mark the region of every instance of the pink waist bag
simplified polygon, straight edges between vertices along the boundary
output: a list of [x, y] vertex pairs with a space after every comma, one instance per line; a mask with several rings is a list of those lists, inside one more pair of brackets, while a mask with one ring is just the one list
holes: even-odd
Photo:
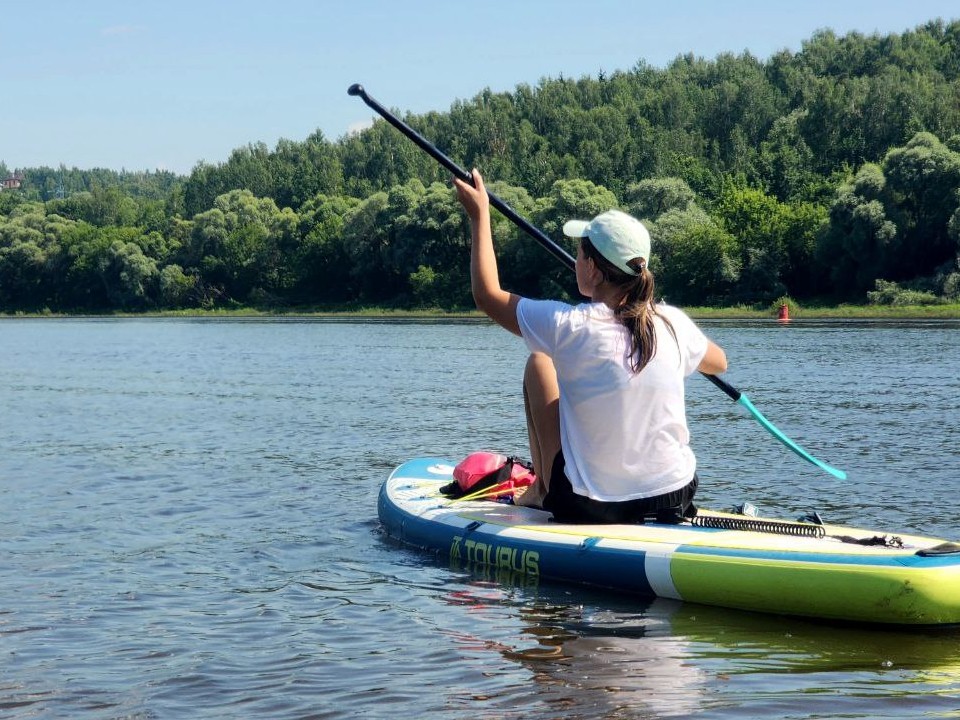
[[536, 479], [531, 465], [517, 458], [486, 451], [471, 453], [456, 466], [453, 473], [454, 482], [442, 487], [439, 492], [451, 497], [461, 497], [469, 493], [475, 493], [488, 488], [499, 491], [491, 499], [495, 499], [503, 495], [510, 495], [516, 488], [525, 487], [533, 483]]

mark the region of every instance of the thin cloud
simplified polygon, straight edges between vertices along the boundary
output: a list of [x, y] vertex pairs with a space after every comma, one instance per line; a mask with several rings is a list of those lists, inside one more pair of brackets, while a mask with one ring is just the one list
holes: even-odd
[[374, 121], [373, 118], [352, 123], [348, 127], [347, 134], [350, 136], [358, 135], [364, 130], [372, 127]]

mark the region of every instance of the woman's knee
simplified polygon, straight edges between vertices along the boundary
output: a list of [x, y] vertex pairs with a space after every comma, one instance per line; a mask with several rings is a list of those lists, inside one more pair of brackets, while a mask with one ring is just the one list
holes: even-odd
[[528, 357], [524, 374], [524, 386], [526, 393], [543, 398], [548, 401], [559, 395], [556, 372], [552, 359], [547, 354], [535, 352]]

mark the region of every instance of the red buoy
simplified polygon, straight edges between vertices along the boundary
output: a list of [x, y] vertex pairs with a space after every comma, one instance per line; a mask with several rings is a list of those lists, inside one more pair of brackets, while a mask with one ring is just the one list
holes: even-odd
[[778, 314], [778, 322], [790, 322], [789, 311], [789, 306], [785, 303], [780, 306]]

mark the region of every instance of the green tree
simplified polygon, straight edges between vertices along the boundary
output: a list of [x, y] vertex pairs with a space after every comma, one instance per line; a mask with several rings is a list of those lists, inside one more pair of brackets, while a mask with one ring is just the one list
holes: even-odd
[[63, 200], [55, 199], [47, 203], [49, 212], [61, 215], [70, 219], [86, 222], [99, 227], [122, 226], [131, 226], [135, 224], [141, 212], [137, 202], [125, 194], [118, 186], [104, 188], [95, 186], [92, 191], [76, 193]]
[[786, 264], [781, 275], [781, 279], [791, 297], [798, 298], [812, 297], [826, 293], [828, 289], [824, 269], [817, 261], [817, 243], [829, 224], [829, 214], [827, 206], [817, 203], [799, 201], [785, 204], [780, 207], [784, 226], [784, 234], [786, 257]]
[[557, 160], [548, 140], [536, 132], [532, 121], [523, 118], [510, 139], [510, 156], [513, 161], [513, 182], [535, 194], [545, 194], [556, 180]]
[[344, 185], [343, 169], [335, 146], [326, 141], [321, 131], [317, 130], [301, 143], [280, 139], [271, 158], [273, 169], [273, 184], [270, 195], [279, 207], [289, 207], [296, 210], [308, 200], [318, 194], [335, 195], [342, 193]]
[[301, 206], [300, 214], [299, 243], [291, 263], [295, 276], [293, 300], [302, 303], [316, 300], [323, 302], [346, 302], [350, 300], [350, 287], [344, 280], [350, 276], [350, 254], [344, 244], [343, 231], [346, 216], [360, 204], [359, 200], [342, 196], [328, 196], [324, 194], [318, 194]]
[[[345, 139], [340, 147], [340, 156], [345, 180], [344, 187], [347, 194], [356, 197], [366, 197], [377, 191], [386, 190], [414, 178], [430, 181], [439, 180], [439, 166], [405, 137], [384, 121], [377, 121], [369, 128]], [[417, 119], [408, 115], [405, 119], [415, 127], [419, 124]]]
[[731, 183], [725, 186], [713, 208], [713, 215], [724, 229], [736, 240], [739, 271], [739, 278], [736, 290], [736, 299], [751, 302], [767, 302], [787, 293], [783, 279], [788, 270], [787, 235], [788, 226], [785, 208], [777, 199], [756, 188], [747, 187]]
[[700, 305], [723, 302], [729, 297], [740, 273], [736, 240], [697, 206], [691, 206], [684, 210], [672, 209], [661, 215], [652, 226], [653, 246], [651, 269], [656, 278], [659, 294], [671, 303]]
[[[433, 183], [426, 189], [416, 180], [404, 187], [411, 192], [401, 198], [391, 191], [390, 202], [395, 209], [389, 261], [398, 276], [406, 277], [409, 283], [425, 267], [434, 272], [430, 284], [433, 303], [449, 308], [462, 307], [470, 303], [469, 258], [469, 235], [465, 233], [461, 208], [449, 184]], [[419, 275], [418, 280], [425, 280], [427, 276]], [[421, 298], [425, 286], [421, 283]]]
[[655, 219], [664, 213], [671, 210], [686, 210], [696, 204], [696, 195], [687, 183], [681, 178], [649, 178], [629, 185], [624, 196], [627, 212], [638, 218], [644, 218]]
[[24, 201], [23, 197], [20, 194], [11, 192], [0, 192], [0, 216], [8, 216], [13, 209]]
[[340, 279], [345, 296], [357, 301], [368, 302], [386, 301], [400, 294], [407, 279], [389, 272], [385, 257], [390, 239], [390, 225], [392, 218], [389, 206], [389, 198], [386, 192], [376, 192], [344, 214], [341, 241], [347, 263], [347, 270]]
[[134, 242], [124, 242], [123, 237], [128, 234], [119, 229], [102, 229], [103, 243], [110, 242], [107, 251], [98, 258], [98, 269], [111, 306], [127, 310], [141, 310], [153, 304], [156, 297], [156, 284], [159, 278], [156, 262], [145, 255], [138, 244]]
[[197, 277], [185, 274], [182, 268], [176, 264], [171, 264], [163, 267], [159, 273], [159, 302], [163, 307], [177, 309], [191, 306], [195, 299], [194, 295], [197, 285]]
[[822, 265], [829, 269], [832, 291], [836, 296], [847, 297], [863, 294], [874, 286], [876, 280], [894, 270], [893, 249], [898, 230], [895, 224], [888, 219], [882, 199], [886, 183], [882, 168], [873, 164], [865, 164], [851, 182], [841, 187], [829, 211], [829, 226], [818, 244], [817, 256]]
[[936, 268], [956, 257], [956, 245], [949, 233], [950, 218], [958, 208], [957, 191], [960, 186], [960, 154], [951, 150], [930, 133], [919, 133], [904, 147], [892, 149], [886, 156], [883, 167], [890, 214], [896, 217], [901, 231], [894, 251], [896, 258], [890, 269], [896, 273], [885, 278], [893, 280], [907, 279], [931, 274]]
[[0, 245], [0, 307], [10, 310], [36, 310], [45, 304], [43, 285], [45, 277], [46, 254], [36, 242], [28, 239], [18, 238]]
[[772, 194], [782, 201], [794, 199], [805, 200], [814, 200], [820, 198], [829, 187], [824, 178], [814, 171], [814, 152], [807, 143], [800, 129], [800, 124], [809, 114], [807, 110], [797, 109], [775, 120], [767, 137], [761, 142], [759, 162], [761, 173]]
[[56, 214], [48, 214], [44, 204], [32, 202], [23, 202], [16, 205], [7, 217], [0, 217], [0, 305], [12, 310], [23, 309], [36, 309], [56, 306], [59, 289], [62, 284], [62, 273], [58, 272], [62, 264], [63, 251], [60, 238], [77, 224]]
[[233, 190], [217, 198], [212, 209], [194, 217], [189, 247], [184, 250], [188, 268], [196, 268], [203, 279], [217, 288], [224, 297], [241, 302], [248, 300], [255, 289], [259, 297], [274, 297], [289, 289], [294, 283], [295, 273], [287, 262], [294, 257], [299, 219], [289, 207], [281, 211], [270, 198], [257, 198], [248, 190]]

